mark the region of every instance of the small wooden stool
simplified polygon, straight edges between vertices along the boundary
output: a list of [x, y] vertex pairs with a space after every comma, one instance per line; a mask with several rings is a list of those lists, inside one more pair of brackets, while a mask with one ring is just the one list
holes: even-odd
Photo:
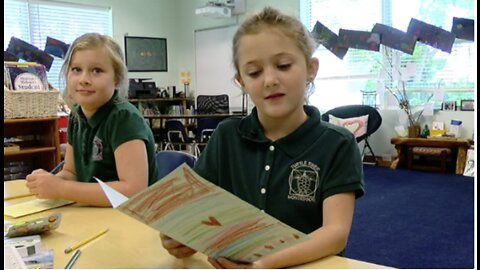
[[[439, 171], [445, 173], [447, 172], [447, 160], [451, 153], [452, 152], [450, 148], [426, 147], [410, 147], [408, 153], [408, 169], [415, 169], [435, 171]], [[423, 156], [438, 157], [440, 160], [440, 166], [429, 166], [422, 164], [414, 164], [413, 159], [414, 161], [414, 156]]]

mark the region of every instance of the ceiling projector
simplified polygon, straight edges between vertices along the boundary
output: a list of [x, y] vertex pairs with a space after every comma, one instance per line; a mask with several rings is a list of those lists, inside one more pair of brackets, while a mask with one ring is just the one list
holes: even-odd
[[215, 18], [227, 18], [231, 17], [232, 13], [232, 9], [230, 7], [224, 6], [205, 6], [203, 7], [198, 8], [195, 10], [195, 14], [198, 15], [210, 17]]

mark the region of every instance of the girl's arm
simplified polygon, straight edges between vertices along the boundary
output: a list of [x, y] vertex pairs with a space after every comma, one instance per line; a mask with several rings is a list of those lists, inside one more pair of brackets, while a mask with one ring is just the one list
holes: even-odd
[[[108, 185], [128, 197], [130, 197], [148, 186], [148, 160], [146, 146], [143, 140], [136, 139], [121, 144], [114, 152], [115, 159], [119, 181], [104, 182]], [[65, 181], [59, 177], [45, 172], [34, 173], [30, 180], [27, 178], [27, 184], [32, 192], [41, 198], [60, 198], [83, 203], [94, 206], [112, 206], [98, 183], [86, 183], [74, 181]], [[64, 169], [56, 175], [67, 178], [72, 176], [75, 170], [73, 163], [73, 156], [71, 147], [67, 150], [71, 154], [67, 154]]]
[[65, 162], [63, 167], [62, 170], [57, 173], [56, 176], [66, 180], [76, 180], [76, 172], [74, 164], [73, 149], [73, 147], [68, 143], [67, 142], [65, 156], [64, 160]]
[[[307, 263], [331, 255], [335, 255], [341, 252], [346, 246], [352, 222], [354, 208], [355, 198], [354, 192], [334, 194], [323, 201], [323, 226], [309, 234], [310, 239], [306, 241], [283, 250], [269, 256], [252, 264], [244, 266], [255, 268], [282, 268]], [[216, 268], [237, 268], [243, 266], [223, 258], [215, 260], [208, 259]]]

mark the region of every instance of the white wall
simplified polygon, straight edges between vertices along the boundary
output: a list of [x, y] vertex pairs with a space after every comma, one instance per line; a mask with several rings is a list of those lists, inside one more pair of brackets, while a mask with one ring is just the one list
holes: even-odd
[[225, 19], [215, 19], [195, 15], [195, 9], [205, 4], [208, 0], [63, 0], [68, 2], [103, 6], [112, 8], [113, 26], [113, 38], [124, 48], [124, 35], [167, 38], [168, 72], [130, 72], [130, 78], [153, 78], [159, 87], [176, 85], [178, 89], [182, 89], [180, 71], [190, 71], [192, 82], [189, 89], [195, 91], [196, 87], [195, 74], [195, 58], [194, 35], [196, 31], [238, 24], [250, 13], [268, 5], [284, 10], [288, 13], [297, 16], [299, 15], [298, 0], [285, 0], [281, 1], [265, 0], [246, 0], [246, 13], [241, 15]]
[[157, 86], [178, 85], [179, 78], [177, 62], [178, 55], [182, 53], [183, 49], [177, 49], [180, 38], [179, 31], [175, 24], [184, 20], [188, 20], [190, 16], [186, 13], [179, 11], [177, 1], [173, 0], [70, 0], [62, 0], [68, 2], [108, 7], [112, 8], [113, 32], [113, 37], [124, 49], [124, 35], [134, 36], [159, 37], [167, 39], [167, 50], [168, 72], [129, 72], [130, 78], [152, 78], [157, 84]]

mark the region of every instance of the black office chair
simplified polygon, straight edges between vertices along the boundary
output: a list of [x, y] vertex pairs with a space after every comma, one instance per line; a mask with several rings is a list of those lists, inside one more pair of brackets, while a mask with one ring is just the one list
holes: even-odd
[[225, 93], [221, 95], [197, 95], [197, 114], [229, 114], [229, 97]]
[[330, 114], [338, 118], [346, 119], [356, 117], [360, 117], [366, 115], [368, 115], [367, 129], [365, 134], [360, 136], [356, 137], [357, 142], [365, 141], [365, 143], [362, 152], [362, 159], [365, 155], [365, 150], [368, 149], [372, 155], [374, 159], [375, 164], [377, 164], [377, 158], [372, 149], [368, 141], [368, 137], [375, 132], [376, 132], [381, 125], [382, 121], [382, 118], [377, 109], [367, 105], [347, 105], [334, 108], [326, 112], [322, 116], [322, 120], [328, 122], [329, 122], [329, 116]]
[[159, 151], [156, 155], [156, 163], [159, 174], [159, 180], [165, 176], [182, 164], [187, 163], [192, 169], [198, 159], [195, 156], [185, 152], [168, 150]]
[[166, 138], [164, 150], [186, 150], [192, 153], [193, 147], [193, 139], [188, 137], [186, 128], [180, 120], [166, 120], [165, 123], [165, 128], [164, 130]]
[[201, 152], [205, 147], [214, 131], [218, 125], [220, 123], [221, 119], [215, 118], [198, 118], [197, 121], [197, 127], [196, 131], [194, 151], [194, 155], [199, 156]]

